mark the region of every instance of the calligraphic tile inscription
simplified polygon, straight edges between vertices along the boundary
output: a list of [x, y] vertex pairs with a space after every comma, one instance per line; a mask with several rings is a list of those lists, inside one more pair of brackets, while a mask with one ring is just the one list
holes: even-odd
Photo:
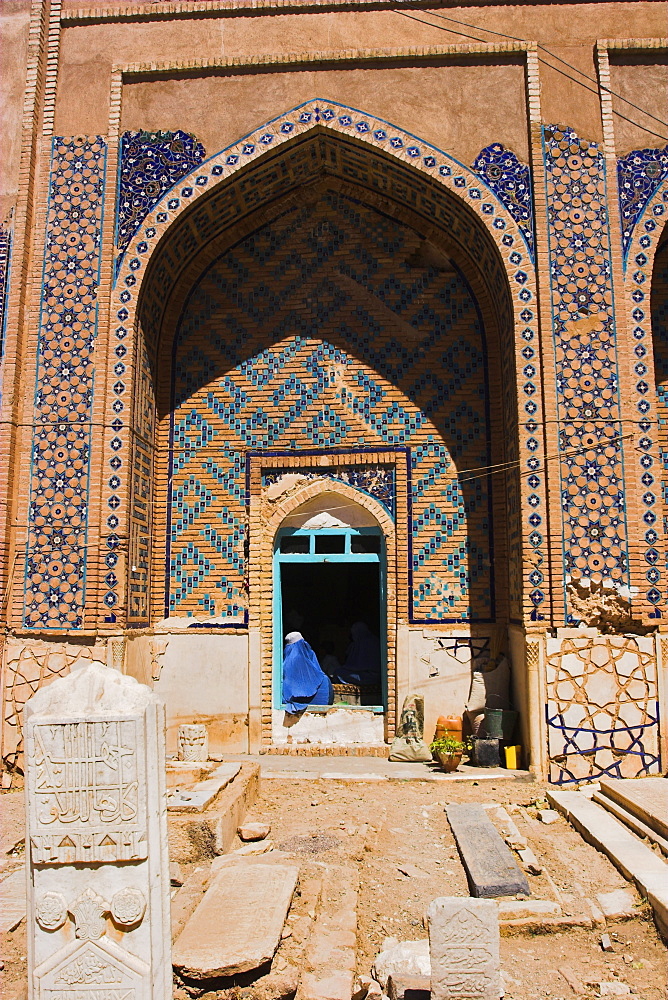
[[499, 1000], [502, 990], [500, 974], [498, 905], [496, 901], [457, 897], [441, 897], [432, 901], [427, 912], [431, 968], [431, 1000]]
[[103, 664], [81, 660], [73, 666], [70, 674], [39, 690], [24, 706], [25, 734], [26, 804], [29, 878], [27, 908], [29, 1000], [167, 1000], [171, 995], [171, 954], [164, 756], [165, 726], [164, 706], [149, 688]]

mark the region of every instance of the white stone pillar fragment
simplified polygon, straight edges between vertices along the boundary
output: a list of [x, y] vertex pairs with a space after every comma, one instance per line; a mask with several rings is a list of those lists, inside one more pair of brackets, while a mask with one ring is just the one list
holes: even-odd
[[27, 931], [29, 1000], [166, 1000], [172, 996], [172, 983], [165, 777], [165, 706], [149, 688], [107, 666], [80, 660], [69, 675], [40, 690], [25, 706], [26, 844], [28, 883]]
[[502, 994], [499, 951], [500, 941], [498, 907], [497, 901], [457, 897], [441, 897], [432, 901], [427, 912], [431, 969], [431, 1000], [498, 1000]]

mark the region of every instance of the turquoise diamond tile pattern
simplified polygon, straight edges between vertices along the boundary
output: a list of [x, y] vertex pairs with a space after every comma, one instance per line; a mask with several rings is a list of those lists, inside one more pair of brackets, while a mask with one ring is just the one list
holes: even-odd
[[100, 275], [100, 248], [107, 146], [102, 138], [53, 138], [45, 244], [47, 251], [43, 269], [34, 409], [35, 428], [31, 464], [29, 520], [26, 566], [24, 626], [33, 629], [80, 629], [83, 624], [89, 479], [90, 424], [93, 389], [93, 350], [97, 324], [97, 292]]
[[[612, 277], [609, 224], [605, 202], [605, 161], [597, 144], [579, 138], [572, 129], [551, 124], [543, 129], [551, 284], [560, 461], [564, 575], [598, 582], [608, 578], [618, 585], [628, 585], [628, 561], [622, 454], [622, 428], [619, 405], [616, 331], [612, 305]], [[574, 622], [567, 606], [567, 621]]]
[[[461, 485], [457, 471], [490, 464], [485, 336], [476, 305], [461, 275], [408, 262], [420, 244], [416, 232], [330, 189], [316, 206], [293, 208], [216, 261], [197, 284], [184, 311], [175, 350], [170, 551], [169, 613], [205, 615], [224, 589], [229, 596], [228, 614], [241, 614], [245, 606], [242, 457], [247, 450], [410, 448], [411, 472], [416, 484], [411, 497], [412, 563], [410, 567], [414, 621], [489, 620], [492, 616], [490, 490], [486, 476]], [[371, 486], [370, 470], [345, 469], [345, 480], [391, 505], [389, 483], [381, 479]]]

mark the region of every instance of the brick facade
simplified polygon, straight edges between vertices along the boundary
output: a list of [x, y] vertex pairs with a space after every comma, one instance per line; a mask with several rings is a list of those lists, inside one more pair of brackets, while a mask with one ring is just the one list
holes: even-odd
[[[351, 0], [326, 13], [319, 4], [171, 3], [86, 7], [36, 0], [12, 11], [23, 26], [25, 94], [15, 110], [16, 150], [8, 160], [15, 187], [0, 234], [0, 327], [3, 345], [1, 455], [9, 473], [2, 499], [4, 689], [8, 694], [6, 759], [15, 763], [23, 684], [17, 671], [36, 642], [50, 673], [70, 667], [73, 645], [99, 652], [108, 639], [125, 668], [159, 685], [167, 639], [194, 624], [245, 660], [246, 689], [234, 711], [221, 703], [216, 716], [247, 717], [249, 746], [271, 741], [272, 549], [283, 512], [329, 488], [367, 507], [388, 541], [386, 734], [391, 734], [402, 691], [421, 683], [419, 643], [502, 644], [511, 651], [522, 738], [536, 770], [564, 783], [600, 773], [645, 773], [659, 768], [659, 698], [666, 682], [668, 445], [666, 438], [668, 146], [656, 95], [667, 42], [658, 36], [664, 4], [624, 3], [624, 29], [635, 24], [639, 37], [624, 37], [616, 5], [582, 5], [583, 20], [572, 40], [582, 59], [573, 91], [565, 86], [551, 40], [567, 31], [556, 4], [522, 9], [520, 30], [500, 7], [474, 5], [455, 15], [492, 39], [478, 42], [455, 18], [449, 40], [430, 14], [364, 10]], [[593, 672], [605, 661], [611, 677], [605, 710], [613, 736], [597, 738]], [[445, 711], [461, 711], [454, 653], [433, 691]], [[270, 511], [266, 489], [296, 469], [307, 487]], [[622, 635], [632, 635], [643, 695], [622, 680]], [[581, 692], [573, 698], [566, 675], [587, 664]], [[224, 52], [214, 49], [212, 30], [225, 27]], [[219, 95], [203, 114], [203, 93]], [[635, 714], [617, 710], [631, 698]]]

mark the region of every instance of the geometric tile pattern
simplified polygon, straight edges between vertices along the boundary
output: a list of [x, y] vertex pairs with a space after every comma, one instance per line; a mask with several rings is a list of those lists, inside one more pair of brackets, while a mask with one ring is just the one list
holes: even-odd
[[9, 280], [11, 255], [12, 229], [4, 225], [0, 225], [0, 401], [2, 397], [2, 360], [4, 356], [4, 344], [8, 294], [9, 294]]
[[549, 780], [558, 785], [605, 777], [634, 777], [659, 772], [657, 668], [653, 636], [611, 636], [548, 639], [547, 675], [548, 699], [546, 707], [550, 769]]
[[529, 166], [522, 163], [512, 151], [507, 149], [500, 143], [494, 143], [484, 148], [474, 161], [473, 168], [487, 183], [506, 207], [520, 228], [531, 251], [531, 259], [534, 260], [534, 231], [532, 186]]
[[170, 613], [213, 614], [221, 591], [226, 597], [225, 614], [242, 615], [244, 575], [245, 459], [247, 450], [409, 448], [411, 473], [412, 616], [417, 621], [489, 620], [494, 615], [491, 552], [491, 499], [488, 477], [466, 479], [463, 472], [491, 465], [485, 337], [476, 306], [464, 279], [453, 269], [415, 260], [421, 241], [415, 230], [332, 189], [323, 189], [319, 203], [292, 208], [215, 261], [192, 290], [176, 337], [171, 446]]
[[618, 176], [619, 203], [622, 229], [622, 242], [624, 265], [626, 267], [629, 248], [636, 223], [659, 186], [668, 176], [668, 144], [663, 149], [649, 148], [634, 151], [619, 159], [617, 164]]
[[605, 197], [605, 161], [596, 143], [579, 139], [572, 129], [550, 124], [542, 129], [548, 209], [548, 238], [560, 462], [563, 554], [565, 576], [597, 582], [609, 577], [619, 586], [628, 585], [628, 564], [618, 375], [615, 322], [612, 310], [611, 252]]
[[[364, 465], [363, 467], [342, 465], [326, 472], [321, 468], [299, 467], [299, 476], [307, 479], [322, 478], [324, 474], [335, 482], [343, 482], [379, 501], [394, 520], [396, 506], [395, 485], [395, 471], [393, 467]], [[267, 487], [276, 482], [284, 475], [295, 472], [292, 468], [287, 467], [283, 469], [264, 470], [262, 474], [262, 488]]]
[[[668, 178], [662, 183], [647, 203], [637, 220], [629, 247], [626, 277], [627, 309], [630, 317], [634, 359], [633, 368], [635, 391], [632, 395], [636, 413], [634, 453], [638, 466], [636, 474], [641, 485], [642, 525], [644, 544], [641, 554], [644, 579], [633, 580], [633, 584], [643, 591], [646, 602], [653, 608], [648, 617], [659, 620], [666, 615], [668, 570], [666, 550], [668, 546], [668, 524], [666, 520], [668, 481], [668, 409], [666, 405], [665, 385], [668, 378], [666, 327], [666, 302], [668, 298], [668, 284], [665, 243], [658, 247], [668, 214]], [[654, 372], [657, 392], [655, 396], [648, 373], [647, 359], [654, 349]]]
[[89, 475], [90, 422], [93, 388], [93, 348], [96, 332], [100, 253], [106, 157], [106, 145], [102, 137], [53, 138], [38, 340], [33, 442], [25, 594], [24, 626], [28, 628], [81, 628], [84, 603]]
[[116, 247], [124, 252], [132, 237], [147, 215], [164, 194], [169, 189], [206, 158], [204, 146], [189, 134], [178, 130], [153, 132], [141, 131], [127, 131], [122, 134], [120, 140], [118, 173], [119, 177], [116, 225]]
[[[309, 101], [274, 119], [212, 157], [171, 189], [148, 215], [128, 246], [113, 295], [112, 314], [118, 322], [116, 337], [126, 339], [139, 318], [148, 338], [152, 364], [155, 345], [152, 332], [161, 328], [165, 303], [164, 290], [172, 286], [193, 248], [208, 242], [254, 209], [326, 170], [406, 207], [429, 224], [439, 226], [484, 275], [503, 330], [516, 330], [516, 339], [506, 341], [502, 357], [506, 429], [509, 442], [509, 459], [518, 462], [522, 488], [509, 478], [509, 514], [511, 580], [509, 597], [515, 619], [521, 619], [526, 582], [522, 575], [522, 542], [530, 546], [532, 567], [530, 596], [537, 619], [546, 596], [542, 583], [543, 562], [546, 557], [544, 533], [545, 491], [541, 436], [537, 432], [543, 418], [539, 371], [536, 362], [538, 341], [534, 274], [526, 238], [485, 180], [446, 153], [383, 120], [333, 102]], [[164, 236], [167, 251], [153, 259], [153, 252]], [[517, 426], [516, 390], [525, 403]], [[118, 511], [120, 531], [128, 514], [123, 502]], [[128, 427], [118, 433], [121, 448], [128, 439]], [[142, 282], [150, 259], [153, 263], [150, 281]], [[282, 156], [264, 159], [264, 154], [280, 150]], [[140, 287], [142, 294], [141, 316], [137, 313]], [[127, 496], [128, 478], [121, 486]], [[110, 462], [118, 454], [111, 447]], [[244, 169], [257, 160], [252, 171]]]
[[663, 569], [663, 586], [660, 582], [660, 564], [656, 558], [657, 549], [655, 543], [645, 552], [646, 576], [653, 588], [660, 591], [663, 608], [668, 597], [665, 584], [668, 579], [668, 241], [664, 241], [655, 258], [652, 282], [652, 329], [657, 398], [658, 428], [658, 442], [660, 462], [660, 488], [655, 490], [659, 495], [659, 520], [652, 523], [651, 541], [655, 541], [657, 533], [653, 526], [655, 522], [661, 531], [661, 513], [663, 516], [663, 543], [665, 547], [665, 559]]

